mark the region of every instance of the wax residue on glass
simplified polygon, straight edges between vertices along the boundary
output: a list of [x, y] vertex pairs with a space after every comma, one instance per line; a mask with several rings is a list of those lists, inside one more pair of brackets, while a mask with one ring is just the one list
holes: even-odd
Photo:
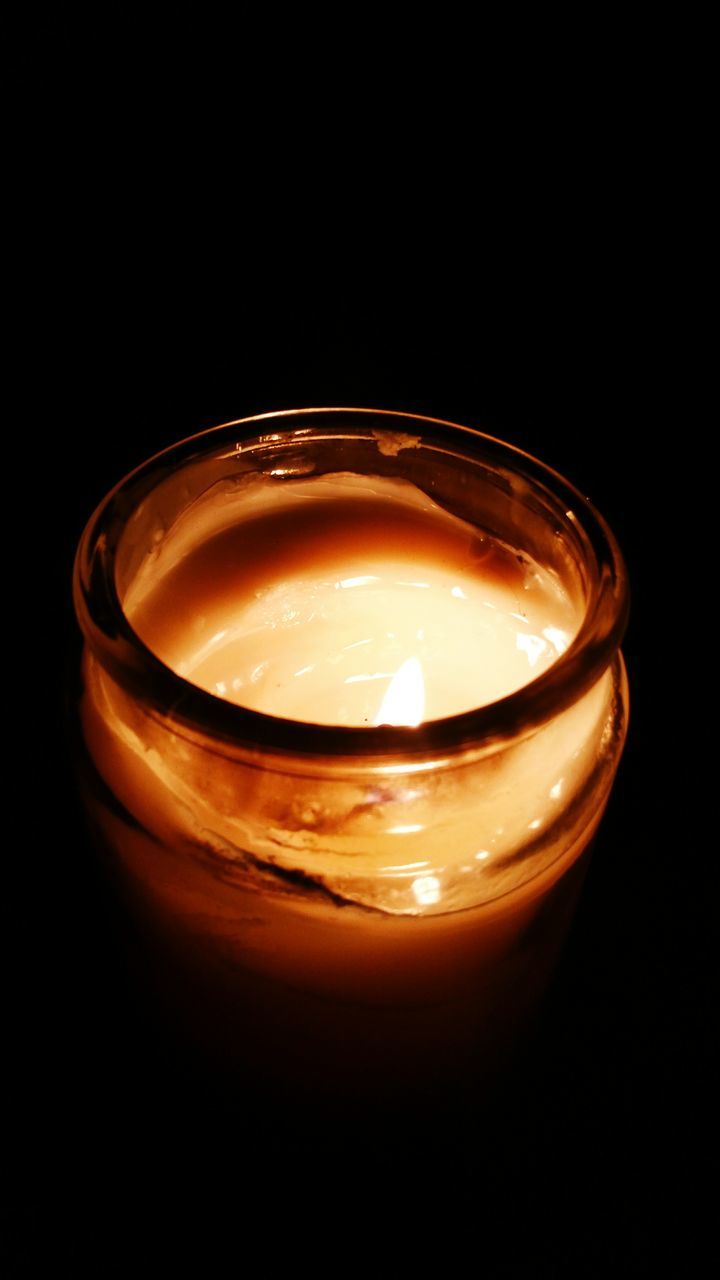
[[220, 503], [215, 528], [194, 540], [187, 534], [192, 511], [174, 548], [172, 536], [124, 603], [139, 635], [168, 664], [192, 682], [225, 699], [275, 716], [334, 725], [416, 724], [488, 704], [528, 683], [555, 661], [571, 641], [580, 624], [576, 606], [553, 574], [447, 513], [407, 482], [336, 476], [287, 485], [259, 485], [233, 503]]

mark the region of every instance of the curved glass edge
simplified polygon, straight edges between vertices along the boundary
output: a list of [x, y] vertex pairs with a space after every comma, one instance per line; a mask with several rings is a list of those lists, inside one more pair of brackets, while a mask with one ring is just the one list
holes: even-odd
[[[590, 501], [555, 471], [523, 451], [475, 429], [437, 419], [385, 410], [325, 408], [281, 411], [225, 423], [192, 436], [155, 455], [118, 483], [96, 510], [84, 531], [75, 560], [74, 593], [76, 612], [87, 643], [114, 680], [162, 716], [171, 718], [181, 731], [202, 732], [222, 750], [235, 744], [297, 755], [382, 760], [417, 759], [487, 749], [529, 733], [583, 695], [607, 668], [624, 635], [629, 609], [628, 581], [623, 558], [612, 532]], [[341, 727], [298, 722], [271, 716], [230, 703], [192, 684], [167, 666], [140, 640], [123, 611], [115, 578], [116, 555], [122, 530], [129, 516], [168, 472], [226, 444], [239, 453], [256, 443], [280, 443], [284, 434], [288, 442], [315, 437], [326, 439], [342, 435], [375, 439], [381, 452], [398, 453], [419, 443], [457, 450], [520, 474], [527, 483], [550, 491], [562, 501], [567, 519], [581, 528], [590, 545], [595, 563], [589, 580], [585, 617], [574, 643], [542, 676], [495, 703], [458, 715], [409, 727]], [[271, 423], [281, 429], [276, 433], [259, 430]]]

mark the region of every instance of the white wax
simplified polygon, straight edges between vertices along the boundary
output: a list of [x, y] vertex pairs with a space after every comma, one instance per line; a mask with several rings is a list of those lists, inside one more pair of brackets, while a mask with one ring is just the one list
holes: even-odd
[[225, 526], [154, 566], [153, 584], [127, 605], [136, 628], [165, 661], [186, 678], [221, 697], [276, 716], [320, 723], [352, 725], [415, 724], [489, 704], [530, 682], [558, 658], [579, 628], [576, 605], [551, 573], [453, 517], [407, 483], [341, 476], [307, 481], [271, 495], [260, 489], [238, 502], [233, 524], [224, 506]]

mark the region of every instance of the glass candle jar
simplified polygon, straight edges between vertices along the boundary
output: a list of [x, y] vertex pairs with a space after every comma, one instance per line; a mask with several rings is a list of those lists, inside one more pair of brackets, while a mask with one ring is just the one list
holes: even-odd
[[539, 1004], [571, 917], [589, 847], [609, 793], [627, 730], [627, 686], [619, 648], [628, 610], [626, 575], [617, 545], [602, 518], [566, 481], [530, 456], [472, 429], [402, 414], [330, 408], [272, 414], [223, 425], [171, 447], [130, 474], [101, 504], [85, 530], [76, 560], [75, 601], [85, 641], [81, 708], [83, 789], [94, 830], [169, 978], [168, 988], [196, 1037], [223, 1067], [299, 1092], [407, 1094], [489, 1069], [503, 1059]]

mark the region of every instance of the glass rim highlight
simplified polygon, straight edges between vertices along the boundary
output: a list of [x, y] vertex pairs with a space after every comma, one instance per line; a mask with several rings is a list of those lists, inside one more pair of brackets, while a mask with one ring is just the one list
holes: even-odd
[[[155, 454], [119, 482], [97, 507], [82, 535], [75, 560], [74, 591], [76, 614], [89, 647], [114, 680], [158, 714], [171, 718], [179, 730], [203, 734], [223, 755], [234, 746], [303, 757], [333, 757], [380, 766], [404, 759], [411, 765], [425, 759], [488, 751], [505, 742], [527, 734], [579, 699], [607, 669], [624, 635], [629, 607], [627, 574], [621, 552], [608, 525], [589, 500], [557, 472], [529, 454], [479, 430], [442, 420], [403, 412], [365, 408], [322, 407], [264, 413], [227, 422], [192, 435]], [[137, 634], [124, 612], [116, 581], [117, 551], [127, 521], [167, 474], [228, 445], [228, 458], [270, 445], [274, 448], [353, 438], [377, 443], [378, 431], [389, 440], [390, 453], [421, 446], [503, 468], [520, 476], [532, 488], [552, 495], [564, 515], [567, 530], [581, 539], [587, 552], [584, 617], [573, 643], [545, 672], [502, 699], [462, 713], [412, 726], [334, 726], [275, 717], [234, 704], [191, 683], [159, 659]]]

